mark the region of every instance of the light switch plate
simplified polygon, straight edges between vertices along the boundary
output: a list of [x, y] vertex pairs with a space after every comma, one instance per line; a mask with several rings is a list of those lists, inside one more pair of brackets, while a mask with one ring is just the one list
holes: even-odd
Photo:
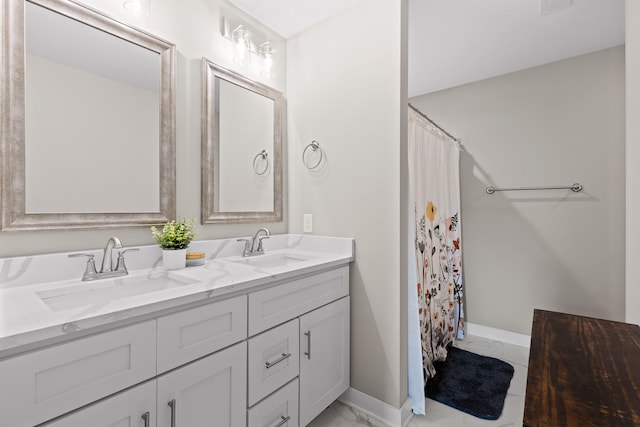
[[572, 6], [573, 0], [540, 0], [540, 11], [541, 15], [545, 15], [555, 13], [568, 8]]
[[312, 214], [304, 214], [303, 217], [303, 232], [308, 233], [312, 233], [313, 229], [312, 222]]

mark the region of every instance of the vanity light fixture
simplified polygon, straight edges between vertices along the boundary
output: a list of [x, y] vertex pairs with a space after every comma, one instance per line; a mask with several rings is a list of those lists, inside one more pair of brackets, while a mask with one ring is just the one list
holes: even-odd
[[255, 37], [262, 32], [236, 18], [223, 16], [221, 20], [220, 28], [222, 36], [232, 42], [232, 56], [233, 62], [239, 65], [246, 66], [251, 65], [251, 72], [262, 76], [268, 79], [272, 77], [273, 73], [273, 54], [275, 51], [271, 41], [265, 37]]
[[132, 15], [136, 17], [145, 17], [150, 15], [150, 4], [151, 0], [124, 0], [123, 5], [124, 9]]

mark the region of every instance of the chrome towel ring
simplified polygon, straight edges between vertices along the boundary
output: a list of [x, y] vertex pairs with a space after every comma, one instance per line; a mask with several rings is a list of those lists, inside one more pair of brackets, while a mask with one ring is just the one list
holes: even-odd
[[[255, 156], [253, 161], [253, 165], [254, 171], [258, 176], [262, 176], [266, 174], [269, 168], [269, 164], [268, 153], [266, 150], [263, 150]], [[260, 159], [264, 160], [265, 165], [263, 170], [261, 171], [260, 172], [259, 165], [259, 161]]]
[[[302, 156], [302, 161], [306, 168], [310, 170], [316, 169], [321, 163], [323, 159], [323, 151], [320, 147], [319, 142], [314, 140], [309, 144], [307, 145], [303, 151]], [[319, 153], [319, 158], [316, 163], [311, 164], [306, 160], [306, 156], [309, 149], [311, 149], [312, 153], [317, 152]]]

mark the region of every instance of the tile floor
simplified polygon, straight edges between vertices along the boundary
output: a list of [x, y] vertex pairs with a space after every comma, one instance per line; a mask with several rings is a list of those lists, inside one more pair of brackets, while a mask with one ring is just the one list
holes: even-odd
[[[494, 421], [482, 420], [429, 399], [426, 400], [426, 415], [414, 415], [406, 427], [465, 427], [488, 426], [502, 427], [513, 426], [522, 426], [529, 349], [527, 348], [473, 336], [467, 336], [464, 340], [458, 341], [456, 346], [479, 354], [498, 358], [512, 364], [515, 370], [505, 402], [503, 412], [499, 419]], [[373, 417], [360, 412], [351, 407], [340, 402], [335, 402], [316, 418], [309, 426], [314, 427], [355, 427], [359, 426], [382, 427], [387, 425]]]

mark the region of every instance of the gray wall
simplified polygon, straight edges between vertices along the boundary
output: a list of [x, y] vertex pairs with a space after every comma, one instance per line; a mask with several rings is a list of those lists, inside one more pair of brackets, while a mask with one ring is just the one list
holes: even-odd
[[[626, 128], [626, 181], [630, 183], [640, 183], [640, 170], [637, 166], [640, 161], [640, 122], [638, 118], [640, 114], [640, 3], [633, 0], [627, 0], [625, 5], [626, 25], [626, 115], [627, 119]], [[640, 273], [640, 264], [638, 260], [640, 256], [640, 221], [638, 221], [640, 214], [640, 191], [632, 185], [628, 185], [626, 189], [626, 292], [625, 300], [626, 304], [625, 316], [627, 322], [640, 324], [640, 282], [637, 278]]]
[[[625, 111], [624, 46], [590, 54], [414, 98], [410, 102], [463, 141], [464, 149], [461, 159], [463, 268], [466, 291], [466, 312], [468, 322], [529, 335], [533, 307], [624, 321], [625, 297], [624, 253], [625, 189], [624, 155], [625, 139]], [[575, 194], [567, 190], [486, 194], [485, 186], [508, 187], [517, 186], [569, 185], [576, 181], [584, 185], [584, 192]]]
[[[287, 71], [290, 212], [290, 232], [302, 232], [303, 214], [313, 213], [313, 231], [318, 234], [355, 237], [356, 243], [356, 260], [351, 270], [351, 387], [399, 408], [407, 397], [406, 376], [406, 292], [402, 292], [405, 261], [401, 262], [401, 250], [406, 247], [402, 225], [402, 184], [406, 166], [402, 151], [406, 144], [406, 56], [406, 42], [402, 34], [406, 32], [406, 0], [362, 0], [338, 15], [287, 40], [288, 67]], [[325, 153], [326, 163], [314, 171], [306, 170], [301, 161], [303, 149], [313, 140], [318, 140]]]

